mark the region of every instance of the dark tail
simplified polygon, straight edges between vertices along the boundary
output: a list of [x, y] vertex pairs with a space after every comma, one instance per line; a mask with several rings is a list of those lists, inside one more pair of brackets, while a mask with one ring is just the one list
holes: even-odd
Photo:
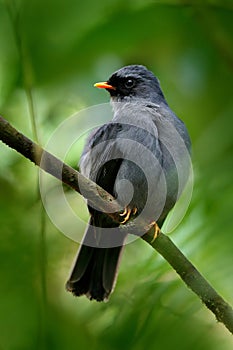
[[[87, 237], [89, 236], [93, 237], [94, 231], [93, 233], [94, 227], [89, 226], [82, 244], [79, 249], [77, 257], [69, 279], [66, 285], [67, 290], [71, 292], [76, 296], [86, 295], [90, 300], [94, 299], [98, 301], [107, 300], [115, 285], [117, 274], [117, 270], [122, 249], [122, 246], [119, 246], [111, 248], [100, 248], [84, 245]], [[121, 242], [123, 246], [124, 239], [122, 237]]]

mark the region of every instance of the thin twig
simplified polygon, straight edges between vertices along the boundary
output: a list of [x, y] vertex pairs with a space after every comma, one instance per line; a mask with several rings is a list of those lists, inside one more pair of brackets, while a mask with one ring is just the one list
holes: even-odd
[[233, 309], [215, 290], [186, 257], [182, 253], [175, 245], [168, 236], [164, 235], [161, 231], [155, 240], [153, 240], [154, 231], [150, 231], [146, 234], [142, 238], [146, 241], [156, 250], [160, 253], [175, 270], [186, 284], [193, 292], [197, 294], [202, 301], [215, 315], [217, 320], [223, 323], [230, 332], [233, 333]]
[[[106, 215], [110, 215], [116, 222], [121, 220], [118, 212], [119, 206], [112, 196], [100, 187], [46, 151], [19, 132], [8, 123], [4, 118], [0, 117], [0, 139], [10, 147], [14, 149], [46, 171], [71, 187], [75, 190], [80, 193], [80, 188], [85, 189], [85, 193], [81, 193], [86, 198], [96, 207], [101, 211], [106, 212]], [[175, 270], [186, 284], [202, 301], [215, 315], [217, 320], [223, 323], [228, 330], [233, 334], [233, 310], [229, 304], [221, 297], [207, 281], [166, 235], [160, 232], [155, 240], [154, 237], [154, 227], [148, 228], [148, 232], [141, 237], [164, 257]], [[145, 222], [138, 225], [145, 229]], [[124, 226], [130, 229], [130, 223]]]
[[100, 211], [109, 212], [109, 215], [116, 221], [120, 221], [116, 213], [121, 209], [113, 197], [92, 181], [86, 178], [80, 173], [61, 161], [28, 138], [11, 126], [4, 118], [0, 116], [0, 128], [1, 140], [10, 147], [14, 149], [25, 157], [32, 161], [36, 165], [48, 173], [52, 175], [78, 192], [88, 199], [91, 205], [98, 207]]

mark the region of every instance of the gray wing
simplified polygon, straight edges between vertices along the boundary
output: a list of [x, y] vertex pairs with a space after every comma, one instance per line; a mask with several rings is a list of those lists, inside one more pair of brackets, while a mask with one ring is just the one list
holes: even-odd
[[[137, 208], [138, 214], [143, 209], [148, 197], [148, 189], [151, 198], [155, 198], [154, 194], [158, 194], [159, 188], [162, 189], [160, 181], [162, 170], [162, 153], [160, 147], [156, 125], [151, 121], [150, 132], [143, 128], [131, 124], [112, 122], [101, 127], [90, 137], [81, 159], [80, 166], [82, 173], [87, 176], [117, 198], [123, 207], [128, 206], [133, 208]], [[166, 192], [162, 191], [163, 196], [159, 196], [161, 200], [156, 200], [157, 205], [161, 201]], [[154, 210], [150, 217], [154, 217]]]

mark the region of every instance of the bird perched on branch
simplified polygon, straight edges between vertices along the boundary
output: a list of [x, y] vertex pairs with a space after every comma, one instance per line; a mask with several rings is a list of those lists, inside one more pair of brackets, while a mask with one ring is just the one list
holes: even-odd
[[[80, 163], [80, 169], [83, 174], [95, 182], [115, 197], [122, 207], [122, 220], [121, 224], [115, 222], [105, 213], [100, 212], [95, 208], [89, 206], [90, 220], [69, 279], [66, 285], [67, 290], [78, 296], [85, 294], [88, 298], [100, 301], [107, 300], [115, 285], [120, 257], [127, 233], [122, 227], [130, 220], [137, 220], [141, 217], [149, 223], [156, 223], [157, 228], [161, 226], [169, 212], [177, 201], [186, 183], [189, 174], [190, 160], [189, 156], [190, 146], [190, 139], [185, 125], [173, 112], [169, 107], [166, 101], [157, 78], [146, 67], [139, 65], [132, 65], [121, 68], [117, 71], [105, 82], [95, 84], [96, 87], [106, 89], [110, 94], [114, 114], [113, 119], [96, 130], [91, 134], [84, 149]], [[142, 236], [147, 232], [141, 232]]]

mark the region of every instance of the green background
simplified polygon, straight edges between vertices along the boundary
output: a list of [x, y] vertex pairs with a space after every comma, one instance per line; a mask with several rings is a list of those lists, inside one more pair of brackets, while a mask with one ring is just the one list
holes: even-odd
[[[137, 63], [147, 65], [159, 78], [164, 92], [171, 107], [185, 122], [192, 138], [195, 185], [191, 204], [183, 222], [171, 235], [172, 239], [225, 299], [233, 305], [233, 200], [232, 171], [233, 117], [233, 1], [227, 1], [174, 1], [133, 0], [129, 1], [58, 0], [10, 1], [0, 1], [0, 113], [27, 136], [35, 139], [30, 116], [30, 102], [32, 97], [40, 141], [43, 145], [59, 124], [71, 115], [85, 107], [108, 101], [108, 95], [93, 88], [93, 82], [106, 80], [113, 71], [127, 64]], [[84, 297], [75, 298], [63, 288], [78, 246], [59, 232], [46, 216], [41, 215], [41, 204], [38, 196], [37, 169], [27, 160], [0, 143], [0, 350], [58, 349], [166, 349], [225, 350], [232, 349], [232, 337], [228, 332], [201, 303], [199, 299], [188, 289], [165, 261], [144, 242], [139, 240], [127, 246], [122, 260], [117, 286], [108, 303], [91, 302]], [[72, 167], [77, 163], [78, 155], [74, 154], [69, 160]], [[41, 237], [41, 227], [45, 227], [45, 237]]]

